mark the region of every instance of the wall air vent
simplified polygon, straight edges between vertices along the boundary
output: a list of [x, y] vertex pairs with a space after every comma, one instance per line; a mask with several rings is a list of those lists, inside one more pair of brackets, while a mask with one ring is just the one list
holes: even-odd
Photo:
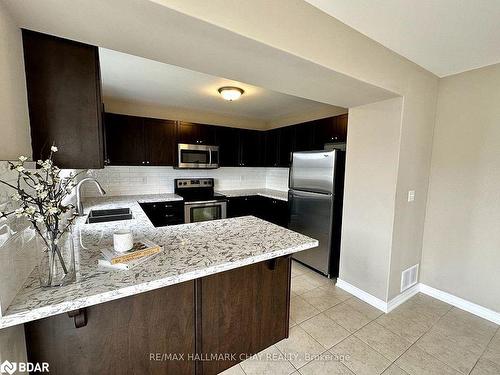
[[401, 281], [401, 292], [402, 292], [409, 288], [417, 283], [418, 279], [418, 272], [419, 264], [417, 264], [407, 269], [402, 272]]

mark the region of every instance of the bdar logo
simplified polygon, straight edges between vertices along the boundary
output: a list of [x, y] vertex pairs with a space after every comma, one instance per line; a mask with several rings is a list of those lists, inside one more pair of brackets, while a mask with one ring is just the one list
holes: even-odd
[[7, 360], [6, 360], [1, 364], [0, 365], [0, 373], [7, 373], [11, 375], [16, 371], [17, 367], [16, 363], [12, 363]]

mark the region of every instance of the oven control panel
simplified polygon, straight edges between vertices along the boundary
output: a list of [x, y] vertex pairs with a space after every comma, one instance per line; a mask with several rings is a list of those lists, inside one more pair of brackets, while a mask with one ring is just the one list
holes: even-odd
[[175, 184], [177, 188], [209, 188], [213, 187], [214, 183], [214, 179], [212, 178], [202, 178], [198, 179], [177, 179], [175, 180]]

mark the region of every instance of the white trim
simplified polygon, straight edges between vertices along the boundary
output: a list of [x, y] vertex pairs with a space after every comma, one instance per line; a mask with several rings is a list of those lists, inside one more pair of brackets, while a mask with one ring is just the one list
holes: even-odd
[[456, 296], [421, 283], [420, 286], [420, 292], [430, 296], [454, 306], [461, 309], [492, 322], [500, 325], [500, 313], [466, 300]]
[[386, 303], [382, 300], [341, 279], [337, 279], [336, 286], [357, 297], [365, 302], [386, 313], [391, 311], [415, 295], [420, 292], [447, 303], [458, 308], [485, 319], [494, 323], [500, 325], [500, 313], [479, 305], [456, 296], [421, 283], [419, 283], [408, 289]]
[[386, 312], [390, 312], [391, 311], [408, 300], [415, 295], [419, 293], [420, 289], [420, 285], [418, 283], [407, 289], [402, 293], [390, 300], [387, 304]]
[[339, 278], [337, 278], [336, 286], [340, 288], [362, 300], [367, 303], [384, 312], [387, 312], [387, 303], [384, 301], [358, 288]]

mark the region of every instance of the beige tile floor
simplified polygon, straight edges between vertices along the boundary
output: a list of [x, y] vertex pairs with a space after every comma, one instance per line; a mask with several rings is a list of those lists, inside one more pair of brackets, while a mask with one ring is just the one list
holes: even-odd
[[382, 374], [387, 375], [500, 375], [500, 331], [497, 325], [420, 293], [390, 313], [385, 314], [335, 286], [332, 281], [295, 262], [292, 267], [292, 297], [291, 302], [290, 337], [268, 348], [256, 356], [221, 373], [225, 375], [335, 375], [339, 374], [360, 375]]

